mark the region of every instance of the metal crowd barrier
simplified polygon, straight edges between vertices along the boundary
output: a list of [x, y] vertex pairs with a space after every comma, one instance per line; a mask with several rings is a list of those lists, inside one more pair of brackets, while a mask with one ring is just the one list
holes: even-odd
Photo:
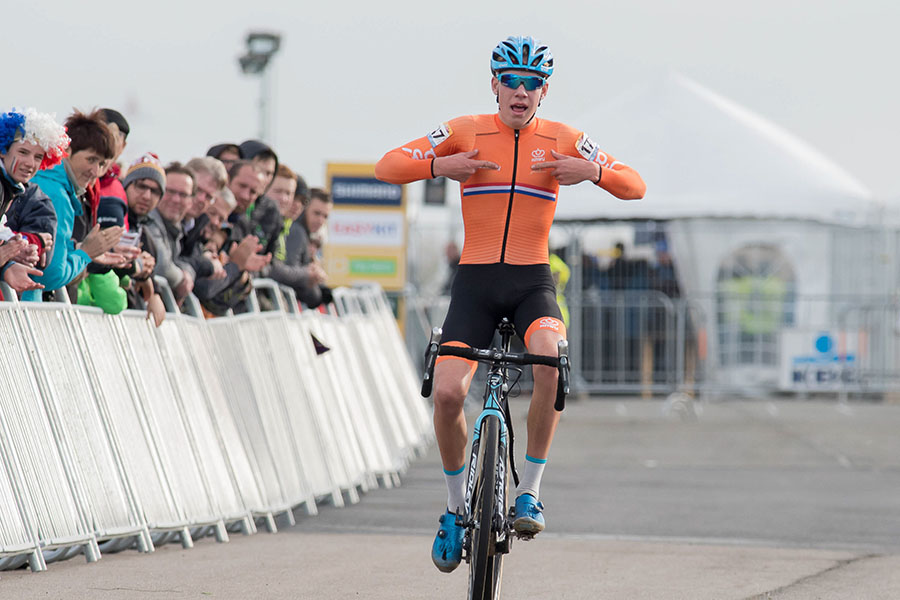
[[377, 485], [394, 486], [410, 460], [431, 442], [429, 411], [416, 391], [416, 375], [382, 291], [372, 287], [336, 291], [336, 303], [328, 314], [299, 308], [293, 292], [267, 280], [257, 280], [248, 313], [205, 321], [193, 296], [179, 309], [164, 282], [158, 282], [168, 310], [163, 326], [155, 328], [140, 310], [106, 316], [100, 309], [59, 303], [18, 303], [7, 288], [0, 306], [0, 520], [0, 570], [29, 565], [34, 572], [48, 568], [46, 563], [84, 553], [88, 561], [97, 561], [103, 553], [133, 548], [150, 553], [158, 545], [177, 540], [188, 549], [197, 537], [210, 534], [227, 543], [229, 530], [252, 535], [260, 523], [274, 533], [277, 520], [293, 525], [295, 508], [315, 515], [317, 502], [326, 500], [337, 506], [358, 501], [359, 493]]

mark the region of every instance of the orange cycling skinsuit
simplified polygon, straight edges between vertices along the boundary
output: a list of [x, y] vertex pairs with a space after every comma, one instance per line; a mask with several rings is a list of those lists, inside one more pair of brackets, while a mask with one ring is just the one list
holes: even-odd
[[[496, 114], [461, 116], [443, 124], [429, 134], [388, 152], [375, 167], [378, 178], [393, 183], [404, 183], [431, 178], [431, 162], [433, 158], [478, 149], [478, 159], [491, 161], [500, 166], [500, 170], [480, 169], [460, 186], [465, 236], [460, 265], [548, 265], [548, 241], [560, 184], [548, 170], [531, 170], [534, 164], [553, 159], [551, 151], [595, 162], [602, 167], [599, 186], [620, 197], [635, 185], [637, 173], [602, 150], [583, 132], [561, 123], [535, 118], [522, 129], [514, 130], [505, 125]], [[534, 315], [534, 320], [518, 327], [527, 345], [529, 334], [536, 329], [550, 328], [565, 334], [558, 308], [549, 313]], [[498, 320], [488, 320], [486, 337], [488, 341]], [[445, 340], [452, 340], [455, 332], [445, 327]], [[554, 290], [552, 305], [556, 306]]]

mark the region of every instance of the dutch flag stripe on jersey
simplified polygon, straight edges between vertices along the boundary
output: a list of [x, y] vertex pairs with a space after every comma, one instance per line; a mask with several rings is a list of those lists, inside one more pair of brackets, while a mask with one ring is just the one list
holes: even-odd
[[[462, 194], [464, 196], [470, 196], [486, 194], [509, 194], [512, 186], [509, 184], [491, 184], [487, 185], [473, 185], [465, 187]], [[553, 191], [535, 186], [523, 184], [520, 183], [515, 185], [515, 193], [523, 195], [535, 197], [551, 201], [556, 201], [556, 195]]]

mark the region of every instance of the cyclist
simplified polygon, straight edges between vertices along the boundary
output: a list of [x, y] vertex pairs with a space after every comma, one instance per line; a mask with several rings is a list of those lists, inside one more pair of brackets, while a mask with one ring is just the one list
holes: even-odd
[[[536, 111], [546, 94], [555, 63], [549, 48], [530, 36], [512, 36], [498, 43], [491, 56], [491, 88], [498, 104], [498, 113], [460, 117], [444, 123], [427, 135], [388, 152], [376, 165], [376, 177], [387, 182], [402, 183], [443, 176], [460, 182], [465, 239], [458, 269], [451, 291], [451, 302], [442, 330], [447, 345], [487, 347], [502, 316], [510, 317], [530, 353], [556, 356], [557, 342], [566, 336], [548, 263], [548, 242], [559, 186], [589, 181], [620, 199], [641, 199], [646, 186], [637, 172], [599, 149], [586, 134], [567, 125], [537, 118]], [[439, 357], [435, 372], [434, 426], [448, 489], [447, 511], [439, 518], [440, 526], [432, 548], [432, 560], [441, 571], [450, 572], [460, 564], [464, 528], [456, 524], [455, 513], [464, 507], [467, 431], [463, 405], [477, 363], [454, 357]], [[533, 369], [534, 388], [528, 415], [526, 459], [516, 495], [514, 527], [518, 533], [534, 534], [544, 530], [543, 505], [538, 501], [540, 482], [559, 417], [553, 407], [557, 382], [557, 369], [537, 365]]]

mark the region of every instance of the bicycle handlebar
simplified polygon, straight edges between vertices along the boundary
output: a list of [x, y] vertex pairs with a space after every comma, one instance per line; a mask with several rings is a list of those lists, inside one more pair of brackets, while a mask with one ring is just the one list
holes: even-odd
[[559, 372], [556, 401], [553, 406], [560, 413], [565, 407], [565, 398], [569, 391], [569, 373], [568, 344], [566, 340], [559, 340], [558, 345], [558, 357], [525, 353], [505, 352], [498, 349], [482, 349], [466, 347], [440, 345], [442, 330], [435, 326], [432, 333], [426, 353], [426, 362], [421, 393], [423, 397], [428, 397], [432, 390], [434, 368], [437, 356], [454, 356], [470, 360], [489, 363], [503, 363], [521, 365], [543, 365], [557, 368]]

